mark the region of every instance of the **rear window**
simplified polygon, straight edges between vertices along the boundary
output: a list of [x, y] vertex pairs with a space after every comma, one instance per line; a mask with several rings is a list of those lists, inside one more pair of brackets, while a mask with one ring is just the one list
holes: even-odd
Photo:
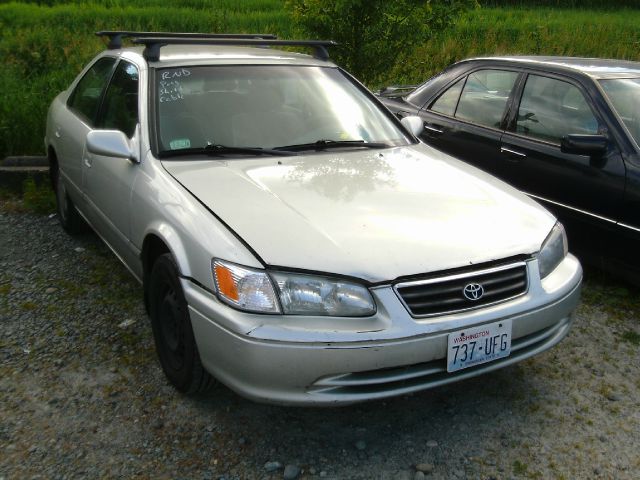
[[81, 116], [91, 125], [93, 125], [100, 106], [100, 101], [102, 94], [111, 74], [116, 59], [111, 57], [102, 57], [88, 70], [76, 86], [69, 99], [68, 104], [69, 108]]
[[600, 80], [600, 83], [606, 95], [636, 143], [640, 146], [640, 78], [627, 78], [623, 79], [614, 79]]

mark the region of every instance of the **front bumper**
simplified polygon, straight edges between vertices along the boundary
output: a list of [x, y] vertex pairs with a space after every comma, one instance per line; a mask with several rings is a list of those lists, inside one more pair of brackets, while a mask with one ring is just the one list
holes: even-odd
[[[372, 290], [378, 306], [376, 315], [363, 319], [281, 316], [248, 314], [231, 309], [217, 300], [215, 296], [186, 280], [182, 281], [190, 311], [190, 316], [203, 365], [215, 377], [240, 394], [257, 401], [282, 404], [327, 405], [345, 404], [405, 394], [457, 381], [510, 365], [550, 348], [564, 338], [570, 329], [571, 315], [579, 300], [582, 269], [575, 257], [570, 255], [541, 283], [539, 279], [536, 260], [528, 261], [529, 289], [526, 295], [494, 306], [471, 311], [424, 319], [412, 318], [390, 287], [379, 287]], [[446, 372], [447, 337], [450, 332], [507, 318], [512, 318], [512, 352], [509, 357], [451, 373]]]

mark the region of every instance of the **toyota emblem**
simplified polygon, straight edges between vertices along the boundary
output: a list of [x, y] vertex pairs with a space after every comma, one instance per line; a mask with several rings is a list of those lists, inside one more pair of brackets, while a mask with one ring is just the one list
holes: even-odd
[[484, 290], [481, 284], [475, 283], [471, 283], [466, 285], [463, 289], [463, 293], [466, 298], [471, 301], [476, 301], [482, 298], [484, 294]]

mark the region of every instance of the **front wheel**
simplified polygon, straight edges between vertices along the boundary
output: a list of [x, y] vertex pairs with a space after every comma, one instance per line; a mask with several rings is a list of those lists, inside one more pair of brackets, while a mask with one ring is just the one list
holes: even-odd
[[213, 384], [213, 379], [203, 368], [195, 340], [189, 316], [188, 308], [180, 282], [178, 268], [170, 254], [162, 254], [154, 263], [150, 277], [148, 290], [149, 296], [150, 315], [157, 353], [163, 370], [170, 383], [178, 390], [185, 393], [193, 393], [206, 390]]
[[61, 226], [70, 234], [79, 234], [85, 232], [85, 222], [77, 210], [67, 191], [60, 171], [56, 169], [54, 173], [54, 180], [56, 200], [57, 212]]

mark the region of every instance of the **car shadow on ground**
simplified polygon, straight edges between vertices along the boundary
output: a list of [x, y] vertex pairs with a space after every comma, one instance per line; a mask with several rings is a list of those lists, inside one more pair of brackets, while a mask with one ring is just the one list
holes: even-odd
[[[241, 439], [254, 439], [251, 448], [267, 462], [274, 455], [276, 460], [309, 464], [323, 463], [312, 452], [321, 451], [326, 463], [339, 465], [346, 455], [354, 468], [361, 462], [371, 458], [384, 458], [394, 451], [394, 460], [389, 470], [399, 469], [422, 462], [442, 463], [452, 455], [486, 455], [491, 444], [500, 445], [511, 440], [518, 430], [517, 425], [529, 422], [531, 411], [537, 410], [534, 404], [548, 393], [530, 376], [535, 375], [526, 362], [455, 384], [394, 398], [339, 407], [325, 408], [276, 406], [259, 404], [243, 399], [220, 384], [211, 392], [196, 398], [187, 400], [195, 414], [224, 422]], [[263, 441], [265, 422], [268, 418], [268, 441]], [[224, 418], [212, 413], [221, 411], [233, 414]]]

